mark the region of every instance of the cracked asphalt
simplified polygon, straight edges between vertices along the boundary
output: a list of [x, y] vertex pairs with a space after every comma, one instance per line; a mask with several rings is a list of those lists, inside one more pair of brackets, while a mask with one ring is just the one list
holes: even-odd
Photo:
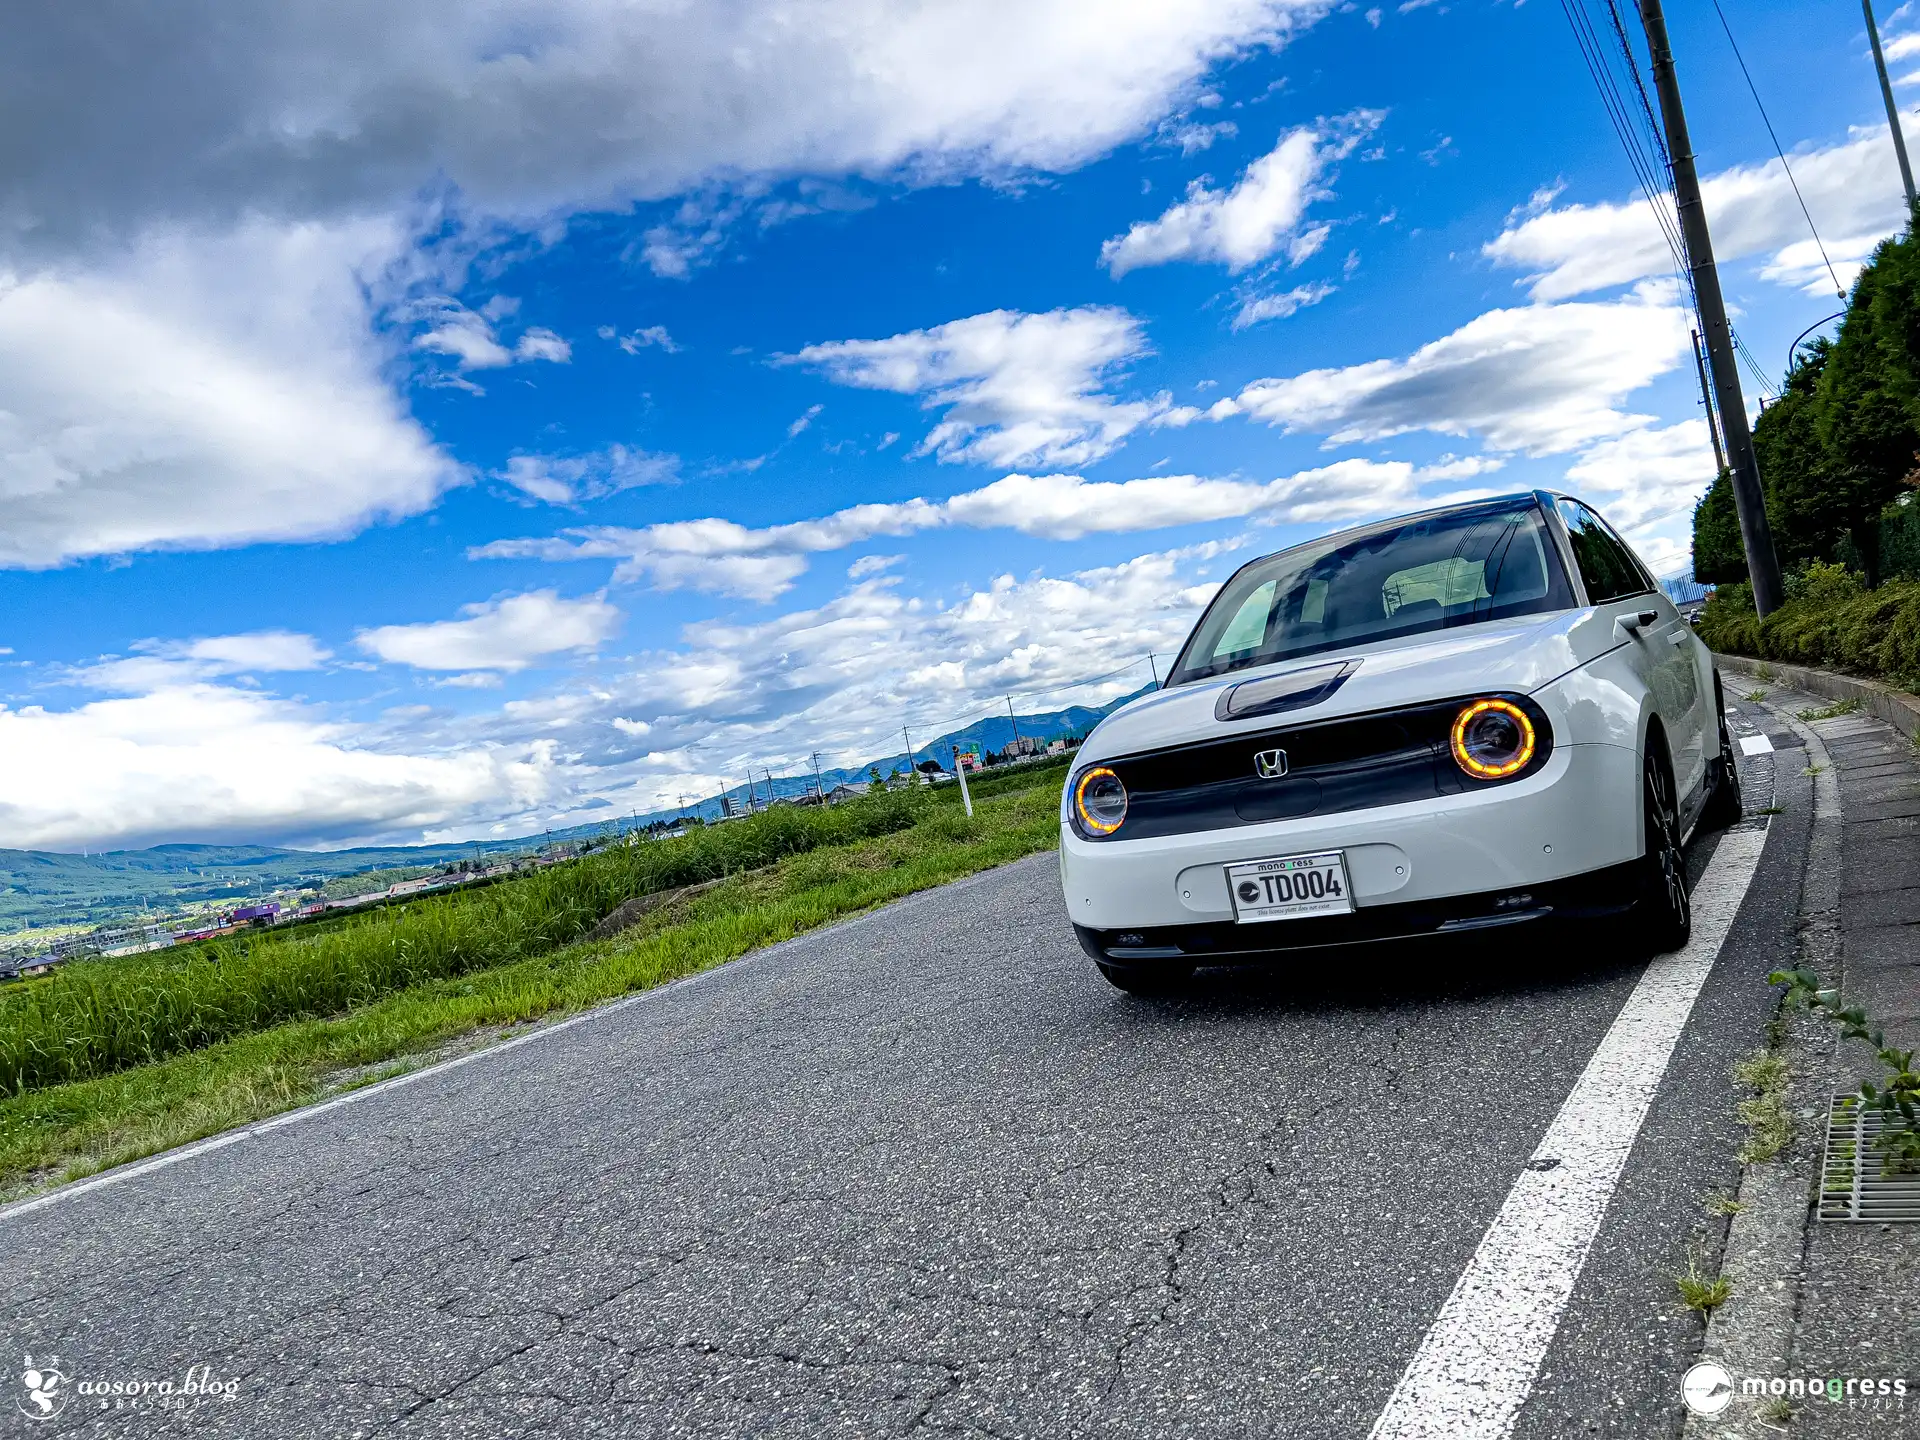
[[[1179, 1000], [1141, 1001], [1109, 989], [1080, 954], [1062, 917], [1052, 856], [1037, 857], [777, 947], [548, 1036], [0, 1224], [8, 1360], [56, 1355], [75, 1380], [237, 1380], [235, 1398], [170, 1409], [76, 1395], [52, 1422], [29, 1423], [0, 1401], [7, 1433], [244, 1436], [1362, 1436], [1643, 966], [1557, 934], [1319, 956], [1272, 975], [1208, 972]], [[1699, 1004], [1518, 1430], [1522, 1436], [1678, 1434], [1678, 1378], [1700, 1346], [1700, 1323], [1674, 1302], [1671, 1276], [1692, 1249], [1717, 1244], [1701, 1196], [1737, 1180], [1729, 1065], [1758, 1042], [1771, 999], [1764, 975], [1789, 956], [1808, 806], [1785, 778], [1761, 873]], [[1749, 804], [1765, 805], [1774, 756], [1749, 771]]]

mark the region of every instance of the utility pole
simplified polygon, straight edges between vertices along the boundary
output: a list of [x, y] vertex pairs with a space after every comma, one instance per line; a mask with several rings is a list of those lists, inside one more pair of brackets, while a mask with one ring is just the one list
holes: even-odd
[[823, 781], [820, 770], [819, 761], [819, 752], [812, 752], [811, 759], [816, 779], [816, 795], [823, 804], [825, 799]]
[[1705, 413], [1716, 461], [1716, 479], [1727, 467], [1719, 431], [1707, 372], [1705, 355], [1700, 340], [1699, 332], [1695, 329], [1692, 333], [1692, 342]]
[[1763, 618], [1782, 604], [1783, 589], [1741, 390], [1730, 329], [1721, 292], [1661, 0], [1641, 0], [1638, 7], [1647, 36], [1672, 169], [1676, 206], [1698, 303], [1732, 479], [1733, 492], [1758, 615]]
[[1882, 93], [1910, 215], [1916, 209], [1916, 191], [1898, 112], [1885, 63], [1877, 27], [1869, 0], [1861, 0], [1868, 35]]
[[1160, 684], [1157, 673], [1157, 655], [1151, 651], [1148, 656], [1155, 690], [1160, 689]]
[[916, 784], [924, 783], [924, 778], [917, 769], [913, 756], [914, 748], [911, 739], [909, 728], [903, 724], [902, 731], [906, 747], [906, 760], [911, 781]]
[[1006, 697], [1010, 721], [1013, 731], [1014, 742], [1016, 747], [1020, 739], [1020, 733], [1018, 729], [1017, 720], [1014, 714], [1013, 703], [1010, 695]]

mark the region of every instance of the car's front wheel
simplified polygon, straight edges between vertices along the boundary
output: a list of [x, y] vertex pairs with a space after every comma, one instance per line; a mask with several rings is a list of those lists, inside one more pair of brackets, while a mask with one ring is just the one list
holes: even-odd
[[1691, 934], [1691, 913], [1677, 803], [1672, 781], [1657, 757], [1649, 752], [1643, 763], [1643, 803], [1645, 814], [1646, 848], [1642, 856], [1637, 899], [1632, 914], [1638, 937], [1654, 954], [1677, 950], [1686, 944]]
[[1701, 829], [1710, 831], [1728, 828], [1743, 819], [1743, 801], [1736, 757], [1724, 710], [1724, 699], [1719, 679], [1715, 677], [1715, 700], [1718, 713], [1720, 753], [1711, 768], [1709, 797], [1701, 818]]
[[1131, 994], [1143, 996], [1164, 996], [1176, 993], [1185, 987], [1192, 977], [1195, 967], [1191, 965], [1161, 965], [1150, 967], [1129, 967], [1098, 961], [1097, 968], [1110, 984]]

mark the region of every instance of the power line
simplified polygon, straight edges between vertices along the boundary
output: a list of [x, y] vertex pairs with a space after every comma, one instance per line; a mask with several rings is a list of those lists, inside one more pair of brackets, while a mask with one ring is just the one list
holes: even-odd
[[1840, 299], [1844, 302], [1846, 295], [1822, 242], [1770, 119], [1752, 78], [1719, 0], [1714, 0], [1714, 6], [1740, 68], [1801, 209], [1817, 248], [1833, 282]]

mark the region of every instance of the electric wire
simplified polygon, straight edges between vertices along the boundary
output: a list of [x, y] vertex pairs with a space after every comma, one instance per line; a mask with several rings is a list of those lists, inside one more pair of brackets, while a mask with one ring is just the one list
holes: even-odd
[[1715, 9], [1760, 115], [1782, 165], [1837, 294], [1844, 304], [1846, 295], [1828, 255], [1774, 128], [1741, 52], [1719, 0], [1713, 0]]
[[[1594, 84], [1643, 194], [1652, 210], [1673, 264], [1674, 273], [1685, 287], [1701, 334], [1707, 332], [1676, 208], [1666, 200], [1673, 192], [1672, 163], [1663, 128], [1655, 116], [1626, 27], [1615, 0], [1602, 0], [1607, 13], [1607, 24], [1638, 103], [1628, 103], [1585, 0], [1561, 0], [1563, 8]], [[1764, 399], [1775, 398], [1774, 387], [1729, 322], [1727, 328], [1732, 346], [1752, 371]]]

